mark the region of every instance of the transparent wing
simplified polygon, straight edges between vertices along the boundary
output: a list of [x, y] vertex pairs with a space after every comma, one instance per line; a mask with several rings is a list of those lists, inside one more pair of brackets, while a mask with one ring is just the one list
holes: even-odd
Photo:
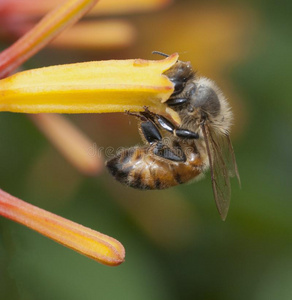
[[230, 177], [236, 176], [240, 185], [240, 179], [233, 149], [229, 135], [215, 136], [209, 129], [207, 125], [202, 125], [202, 127], [206, 144], [209, 160], [211, 176], [213, 191], [216, 204], [218, 210], [222, 220], [225, 220], [227, 215], [230, 203], [231, 190], [230, 183]]

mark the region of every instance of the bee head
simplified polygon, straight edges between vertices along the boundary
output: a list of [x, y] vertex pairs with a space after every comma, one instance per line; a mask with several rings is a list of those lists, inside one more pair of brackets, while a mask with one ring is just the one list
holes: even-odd
[[195, 72], [193, 70], [190, 62], [177, 61], [175, 65], [164, 73], [174, 85], [174, 90], [173, 95], [176, 95], [180, 93], [184, 88], [187, 82], [195, 76]]

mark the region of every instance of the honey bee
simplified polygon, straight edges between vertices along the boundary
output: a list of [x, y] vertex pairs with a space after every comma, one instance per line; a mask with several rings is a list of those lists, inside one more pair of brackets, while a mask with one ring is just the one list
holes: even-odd
[[[153, 113], [146, 106], [144, 111], [139, 113], [127, 112], [127, 114], [135, 116], [139, 119], [139, 132], [146, 145], [133, 147], [122, 151], [116, 156], [107, 162], [107, 167], [110, 173], [120, 182], [128, 186], [142, 190], [163, 189], [178, 185], [199, 177], [208, 169], [210, 169], [213, 192], [217, 208], [221, 217], [224, 221], [229, 210], [231, 192], [230, 183], [230, 177], [235, 175], [240, 183], [240, 179], [233, 149], [229, 134], [233, 116], [229, 104], [216, 84], [212, 81], [204, 77], [198, 77], [189, 62], [178, 61], [174, 66], [164, 73], [174, 84], [174, 92], [166, 102], [167, 105], [178, 113], [181, 119], [181, 124], [177, 126], [163, 116]], [[169, 56], [163, 53], [156, 51], [152, 53]]]

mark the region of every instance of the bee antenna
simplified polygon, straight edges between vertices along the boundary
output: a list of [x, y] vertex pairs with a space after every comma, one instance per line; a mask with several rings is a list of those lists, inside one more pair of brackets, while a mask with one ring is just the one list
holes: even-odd
[[162, 52], [158, 51], [153, 51], [152, 54], [157, 54], [165, 57], [169, 57], [170, 56]]

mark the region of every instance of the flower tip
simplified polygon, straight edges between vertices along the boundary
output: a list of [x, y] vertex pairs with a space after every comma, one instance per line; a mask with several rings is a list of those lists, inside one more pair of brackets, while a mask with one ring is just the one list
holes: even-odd
[[118, 266], [125, 261], [125, 249], [123, 245], [118, 241], [113, 238], [109, 237], [107, 237], [111, 240], [105, 241], [104, 239], [103, 244], [107, 244], [107, 250], [105, 254], [106, 255], [101, 255], [101, 251], [97, 252], [97, 255], [92, 256], [88, 255], [91, 258], [97, 261], [98, 262], [108, 266]]
[[169, 56], [169, 59], [172, 59], [170, 60], [174, 59], [178, 60], [179, 56], [180, 55], [176, 52], [172, 54]]
[[171, 66], [173, 65], [178, 61], [179, 55], [177, 52], [174, 53], [165, 58], [165, 61], [169, 61], [169, 62]]

